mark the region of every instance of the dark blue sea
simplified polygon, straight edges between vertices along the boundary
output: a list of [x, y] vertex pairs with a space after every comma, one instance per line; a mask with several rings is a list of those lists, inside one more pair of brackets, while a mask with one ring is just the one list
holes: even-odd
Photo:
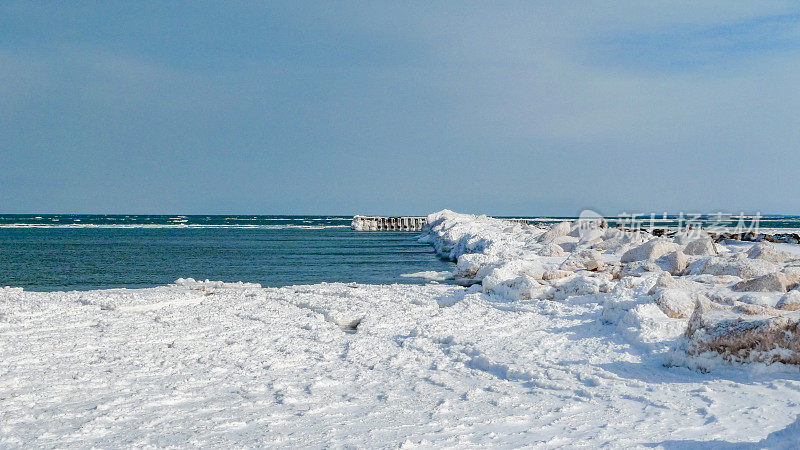
[[400, 276], [414, 272], [451, 270], [452, 264], [437, 257], [430, 246], [417, 242], [418, 232], [355, 232], [350, 229], [350, 216], [146, 216], [61, 215], [1, 215], [0, 220], [0, 286], [10, 285], [38, 291], [149, 287], [171, 283], [178, 278], [255, 282], [269, 287], [334, 281], [368, 283], [425, 283], [424, 279]]

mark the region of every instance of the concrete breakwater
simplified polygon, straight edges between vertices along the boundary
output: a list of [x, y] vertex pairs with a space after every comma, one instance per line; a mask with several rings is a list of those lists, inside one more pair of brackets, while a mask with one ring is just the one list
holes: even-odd
[[[351, 223], [351, 229], [358, 231], [421, 231], [427, 222], [427, 217], [421, 216], [367, 216], [355, 215]], [[500, 220], [505, 220], [518, 223], [529, 224], [529, 219], [508, 219], [504, 218]]]
[[365, 216], [355, 215], [351, 223], [351, 229], [358, 231], [421, 231], [427, 221], [427, 217], [417, 216]]
[[[351, 224], [351, 229], [358, 231], [421, 231], [427, 222], [427, 217], [423, 216], [370, 216], [354, 215]], [[749, 232], [745, 233], [720, 233], [708, 232], [709, 236], [717, 242], [728, 240], [750, 241], [757, 242], [764, 241], [796, 244], [800, 243], [800, 235], [793, 233], [770, 234]], [[628, 228], [617, 224], [616, 228], [628, 231], [642, 231], [658, 237], [674, 237], [678, 231], [674, 229], [664, 228]], [[517, 223], [530, 224], [530, 219], [514, 218], [499, 218], [497, 219]], [[608, 228], [607, 223], [603, 220], [596, 225], [602, 228]]]

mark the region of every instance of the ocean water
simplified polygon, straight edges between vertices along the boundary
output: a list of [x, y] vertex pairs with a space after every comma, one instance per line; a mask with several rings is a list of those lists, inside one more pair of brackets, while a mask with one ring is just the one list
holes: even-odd
[[418, 232], [357, 232], [350, 230], [350, 217], [338, 216], [100, 216], [74, 215], [1, 215], [0, 220], [0, 286], [18, 286], [37, 291], [148, 287], [170, 283], [180, 277], [261, 283], [264, 287], [337, 281], [365, 283], [425, 283], [424, 279], [400, 276], [414, 272], [451, 270], [452, 263], [439, 258], [430, 246], [417, 242]]

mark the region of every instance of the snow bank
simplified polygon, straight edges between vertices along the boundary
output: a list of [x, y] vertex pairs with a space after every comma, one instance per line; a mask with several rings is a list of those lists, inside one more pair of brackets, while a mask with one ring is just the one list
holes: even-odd
[[[645, 233], [604, 228], [602, 222], [561, 222], [547, 226], [516, 225], [482, 216], [463, 215], [446, 210], [430, 215], [422, 241], [431, 243], [441, 255], [457, 261], [456, 279], [465, 284], [481, 282], [484, 293], [500, 296], [509, 302], [549, 300], [592, 302], [604, 306], [603, 321], [618, 326], [621, 333], [633, 343], [662, 353], [671, 348], [688, 348], [688, 356], [713, 352], [730, 362], [799, 363], [798, 347], [775, 337], [779, 331], [787, 333], [786, 311], [800, 309], [800, 294], [793, 290], [800, 281], [797, 251], [786, 244], [755, 243], [715, 243], [702, 230], [666, 237], [655, 237]], [[773, 318], [768, 325], [750, 327], [745, 336], [741, 332], [741, 322], [754, 323], [743, 308], [728, 308], [728, 315], [739, 320], [710, 321], [693, 316], [698, 301], [728, 307], [733, 304], [756, 305]], [[713, 333], [714, 340], [702, 341], [700, 332]], [[695, 328], [689, 327], [689, 317], [694, 317]], [[732, 357], [732, 353], [746, 353], [746, 357]], [[735, 352], [731, 350], [734, 341], [738, 343]], [[776, 359], [775, 352], [785, 355]]]
[[[617, 280], [581, 271], [575, 275], [550, 278], [552, 301], [515, 300], [483, 292], [482, 286], [326, 284], [266, 289], [247, 284], [186, 281], [151, 289], [42, 293], [0, 288], [0, 448], [60, 447], [303, 447], [450, 447], [668, 447], [676, 440], [689, 447], [762, 442], [769, 445], [798, 439], [796, 421], [800, 387], [796, 372], [766, 374], [734, 372], [715, 376], [683, 368], [668, 368], [653, 353], [663, 335], [681, 334], [687, 320], [665, 318], [657, 305], [638, 300], [663, 283], [679, 289], [682, 280], [651, 274]], [[615, 311], [621, 316], [615, 328], [598, 322]], [[615, 309], [595, 303], [605, 298]]]

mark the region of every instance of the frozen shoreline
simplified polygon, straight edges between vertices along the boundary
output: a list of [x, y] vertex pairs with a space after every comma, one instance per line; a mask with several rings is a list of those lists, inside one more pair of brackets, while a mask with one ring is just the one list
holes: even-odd
[[[656, 302], [662, 290], [689, 292], [706, 294], [708, 286], [720, 294], [778, 302], [784, 294], [735, 292], [726, 284], [702, 283], [703, 275], [672, 276], [677, 285], [665, 286], [661, 257], [648, 264], [623, 263], [611, 247], [601, 254], [602, 270], [593, 259], [569, 257], [582, 251], [571, 239], [541, 243], [546, 230], [443, 212], [426, 237], [441, 253], [458, 259], [458, 278], [480, 279], [483, 285], [363, 285], [335, 283], [267, 289], [251, 284], [179, 280], [173, 285], [147, 289], [70, 292], [29, 292], [13, 288], [0, 289], [0, 446], [117, 446], [121, 445], [190, 446], [482, 446], [659, 445], [666, 447], [752, 442], [771, 447], [788, 447], [799, 439], [800, 374], [794, 365], [731, 362], [705, 355], [680, 360], [677, 346], [690, 319], [668, 317]], [[409, 274], [443, 279], [441, 272]], [[689, 368], [701, 362], [709, 373]]]
[[649, 348], [655, 354], [671, 351], [672, 363], [708, 370], [733, 363], [754, 363], [800, 365], [800, 310], [800, 245], [730, 241], [715, 242], [703, 230], [687, 230], [669, 237], [657, 237], [645, 232], [606, 228], [601, 221], [562, 222], [548, 226], [529, 226], [500, 221], [483, 216], [463, 215], [446, 210], [429, 216], [429, 228], [421, 240], [432, 244], [438, 253], [457, 262], [455, 279], [463, 284], [482, 283], [484, 293], [497, 296], [511, 302], [538, 300], [561, 301], [575, 297], [603, 306], [602, 322], [616, 325], [633, 344]]

